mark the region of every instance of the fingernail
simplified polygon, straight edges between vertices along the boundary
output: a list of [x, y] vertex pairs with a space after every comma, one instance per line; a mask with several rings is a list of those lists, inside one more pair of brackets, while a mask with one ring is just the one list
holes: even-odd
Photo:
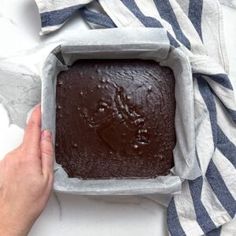
[[35, 105], [34, 109], [35, 108], [41, 107], [41, 103], [40, 103], [36, 105]]
[[27, 116], [26, 123], [27, 125], [31, 117], [33, 112], [37, 109], [40, 109], [41, 105], [40, 103], [38, 104], [31, 109], [28, 113]]
[[52, 138], [52, 134], [50, 130], [43, 130], [42, 132], [42, 136], [41, 134], [42, 138], [46, 139], [44, 138], [48, 139], [51, 139]]

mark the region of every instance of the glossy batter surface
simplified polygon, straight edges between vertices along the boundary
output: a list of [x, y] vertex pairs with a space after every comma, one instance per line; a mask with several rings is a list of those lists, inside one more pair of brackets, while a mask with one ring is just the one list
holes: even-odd
[[76, 177], [84, 179], [131, 178], [153, 178], [159, 175], [166, 175], [173, 166], [173, 151], [175, 144], [175, 130], [174, 123], [175, 109], [174, 86], [174, 75], [169, 68], [160, 66], [155, 61], [133, 60], [81, 60], [73, 64], [69, 70], [59, 74], [57, 82], [57, 92], [56, 99], [57, 103], [56, 124], [56, 161], [63, 166], [70, 177]]

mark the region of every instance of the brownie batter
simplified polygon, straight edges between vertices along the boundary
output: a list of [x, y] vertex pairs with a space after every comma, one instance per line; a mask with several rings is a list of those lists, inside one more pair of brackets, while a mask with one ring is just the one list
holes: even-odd
[[56, 100], [57, 104], [56, 123], [56, 162], [61, 164], [70, 177], [76, 177], [84, 179], [136, 178], [153, 178], [160, 175], [166, 175], [173, 166], [173, 151], [175, 144], [175, 128], [174, 123], [175, 109], [174, 86], [175, 82], [173, 73], [169, 68], [161, 66], [154, 61], [136, 60], [80, 60], [71, 66], [68, 71], [60, 73], [57, 80], [57, 91]]

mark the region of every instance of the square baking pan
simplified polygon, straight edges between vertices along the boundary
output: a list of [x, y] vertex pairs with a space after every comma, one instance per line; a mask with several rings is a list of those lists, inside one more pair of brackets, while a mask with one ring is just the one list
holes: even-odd
[[64, 71], [76, 61], [82, 59], [134, 59], [153, 60], [164, 66], [170, 67], [174, 73], [175, 79], [175, 88], [176, 106], [175, 123], [177, 142], [174, 151], [174, 159], [175, 165], [170, 174], [166, 176], [161, 176], [151, 179], [114, 179], [92, 180], [84, 180], [77, 178], [69, 178], [62, 166], [55, 162], [54, 170], [55, 174], [54, 190], [62, 192], [79, 194], [84, 195], [129, 195], [158, 193], [165, 194], [175, 194], [181, 190], [181, 179], [191, 177], [191, 174], [197, 172], [195, 152], [194, 127], [194, 110], [192, 86], [192, 77], [190, 64], [184, 53], [179, 49], [172, 48], [165, 32], [160, 29], [143, 29], [125, 29], [113, 30], [115, 29], [89, 31], [80, 36], [67, 40], [55, 44], [55, 49], [48, 56], [41, 71], [42, 85], [42, 123], [43, 129], [50, 129], [53, 133], [55, 142], [56, 102], [56, 89], [57, 75], [62, 71]]

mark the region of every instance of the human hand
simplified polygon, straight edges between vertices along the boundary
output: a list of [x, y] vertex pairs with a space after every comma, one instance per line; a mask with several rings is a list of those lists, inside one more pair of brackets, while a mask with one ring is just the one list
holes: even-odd
[[41, 132], [41, 117], [40, 106], [36, 106], [33, 112], [26, 128], [23, 143], [16, 149], [6, 155], [4, 159], [0, 163], [0, 236], [26, 236], [35, 221], [39, 216], [45, 207], [51, 192], [53, 181], [53, 153], [52, 136], [49, 131], [45, 131]]

